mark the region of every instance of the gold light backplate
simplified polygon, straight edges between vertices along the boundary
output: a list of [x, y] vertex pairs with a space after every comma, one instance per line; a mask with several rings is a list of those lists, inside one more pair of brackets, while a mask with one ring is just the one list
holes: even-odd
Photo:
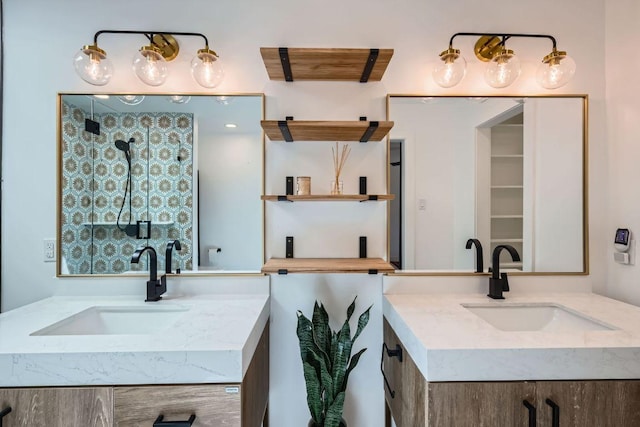
[[503, 47], [501, 38], [497, 36], [489, 36], [485, 35], [485, 36], [480, 37], [474, 46], [474, 53], [478, 59], [484, 62], [488, 62], [492, 59], [496, 52], [499, 52]]
[[154, 34], [152, 40], [152, 44], [156, 47], [160, 49], [162, 55], [166, 61], [171, 61], [177, 57], [179, 52], [179, 45], [176, 39], [170, 34]]

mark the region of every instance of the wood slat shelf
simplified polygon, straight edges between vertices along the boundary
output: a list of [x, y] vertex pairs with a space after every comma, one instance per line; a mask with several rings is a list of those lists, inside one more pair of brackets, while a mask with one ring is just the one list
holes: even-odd
[[392, 200], [396, 197], [393, 195], [369, 195], [347, 194], [343, 194], [339, 195], [262, 195], [260, 200], [271, 201], [375, 201]]
[[[303, 80], [340, 81], [351, 81], [364, 82], [381, 80], [393, 54], [394, 49], [342, 48], [295, 48], [263, 47], [260, 50], [270, 80], [293, 81]], [[282, 55], [286, 55], [291, 74], [286, 78], [282, 59]], [[369, 72], [367, 73], [367, 66], [369, 62], [373, 62]], [[372, 50], [377, 52], [376, 58], [372, 58]], [[364, 79], [368, 74], [368, 78]]]
[[266, 262], [262, 268], [262, 273], [278, 273], [283, 274], [283, 272], [290, 273], [367, 273], [372, 274], [383, 273], [387, 273], [395, 271], [394, 267], [380, 258], [271, 258]]
[[[286, 120], [286, 125], [291, 135], [293, 141], [361, 141], [369, 130], [370, 124], [375, 122], [363, 121], [304, 121]], [[286, 141], [280, 126], [283, 121], [273, 120], [261, 120], [261, 126], [271, 141]], [[388, 133], [394, 125], [394, 121], [377, 121], [377, 126], [366, 141], [381, 141]]]

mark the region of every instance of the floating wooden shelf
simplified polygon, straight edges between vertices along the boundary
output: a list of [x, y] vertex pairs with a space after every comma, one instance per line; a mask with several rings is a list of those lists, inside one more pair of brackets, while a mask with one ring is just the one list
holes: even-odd
[[395, 271], [394, 267], [380, 258], [271, 258], [266, 262], [262, 268], [262, 273], [277, 273], [281, 274], [296, 273], [367, 273], [372, 274], [383, 273], [387, 273]]
[[291, 81], [306, 80], [341, 81], [353, 81], [364, 82], [381, 80], [393, 54], [393, 49], [341, 48], [294, 48], [262, 47], [260, 50], [266, 69], [271, 80]]
[[[117, 226], [116, 222], [114, 221], [112, 222], [83, 222], [82, 225], [88, 227], [105, 226], [109, 227], [110, 226]], [[152, 221], [150, 225], [154, 226], [174, 225], [174, 221]], [[124, 226], [129, 225], [128, 223], [124, 222], [120, 224], [120, 226]], [[135, 222], [130, 225], [136, 225], [136, 223]]]
[[[260, 124], [271, 141], [285, 141], [289, 139], [285, 136], [287, 129], [290, 134], [289, 142], [294, 141], [356, 141], [360, 142], [379, 141], [384, 138], [394, 125], [394, 121], [380, 121], [376, 122], [364, 121], [302, 121], [288, 120], [284, 121], [272, 120], [262, 120]], [[284, 134], [282, 127], [286, 126]]]
[[270, 201], [375, 201], [392, 200], [396, 197], [393, 195], [372, 195], [342, 194], [340, 195], [265, 195], [261, 196], [261, 200]]

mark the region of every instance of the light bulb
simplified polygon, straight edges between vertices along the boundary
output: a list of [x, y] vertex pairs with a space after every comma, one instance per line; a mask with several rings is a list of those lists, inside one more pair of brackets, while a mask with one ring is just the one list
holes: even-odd
[[198, 84], [206, 88], [213, 88], [219, 85], [224, 76], [224, 71], [219, 58], [215, 52], [206, 47], [203, 49], [198, 50], [197, 54], [191, 62], [191, 71], [192, 75]]
[[159, 49], [152, 45], [141, 47], [134, 57], [133, 66], [133, 70], [141, 81], [150, 86], [158, 86], [163, 84], [166, 80], [168, 76], [168, 68], [166, 62]]
[[74, 57], [73, 61], [74, 67], [78, 75], [85, 81], [93, 85], [102, 86], [108, 83], [113, 73], [113, 67], [104, 50], [100, 49], [96, 44], [83, 46], [80, 50]]
[[440, 58], [443, 62], [437, 65], [434, 69], [432, 74], [435, 82], [440, 86], [446, 88], [452, 87], [456, 85], [464, 78], [466, 71], [466, 61], [458, 49], [454, 49], [450, 47], [450, 48], [440, 54]]
[[538, 83], [543, 87], [547, 89], [555, 89], [565, 85], [571, 80], [576, 70], [576, 65], [574, 60], [563, 51], [558, 51], [554, 47], [552, 51], [549, 55], [545, 56], [542, 62], [538, 67], [536, 75]]
[[521, 71], [519, 59], [514, 55], [513, 51], [505, 48], [502, 49], [502, 50], [495, 54], [485, 70], [485, 81], [491, 86], [495, 88], [503, 88], [512, 84], [518, 77]]

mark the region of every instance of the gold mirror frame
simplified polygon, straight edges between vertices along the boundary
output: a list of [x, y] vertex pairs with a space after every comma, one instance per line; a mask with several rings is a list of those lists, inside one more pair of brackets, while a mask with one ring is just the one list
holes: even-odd
[[[62, 134], [63, 128], [61, 119], [63, 107], [62, 102], [64, 96], [73, 95], [93, 96], [98, 95], [123, 96], [129, 95], [162, 96], [176, 96], [195, 97], [199, 96], [214, 97], [260, 97], [261, 120], [265, 119], [266, 98], [264, 93], [204, 93], [200, 92], [192, 93], [114, 93], [58, 92], [56, 103], [57, 112], [56, 116], [57, 124], [56, 181], [56, 278], [120, 278], [143, 277], [143, 275], [135, 273], [107, 274], [63, 274], [61, 261], [62, 257], [62, 208], [63, 140]], [[264, 262], [266, 250], [265, 211], [265, 201], [260, 202], [261, 210], [260, 215], [261, 221], [260, 225], [261, 231], [261, 264], [256, 268], [255, 272], [251, 270], [247, 271], [235, 272], [231, 270], [215, 271], [190, 271], [172, 275], [182, 277], [247, 277], [265, 276], [260, 270]], [[260, 189], [262, 195], [265, 191], [266, 163], [265, 150], [265, 133], [261, 130], [261, 182]], [[258, 199], [260, 194], [256, 195]]]
[[[446, 95], [389, 93], [386, 97], [386, 120], [390, 120], [390, 105], [391, 99], [396, 97], [413, 98], [424, 98], [428, 99], [437, 98], [573, 98], [582, 99], [583, 112], [582, 119], [583, 142], [582, 147], [582, 179], [583, 243], [583, 271], [569, 272], [509, 272], [509, 275], [528, 276], [574, 276], [589, 275], [589, 204], [588, 196], [589, 192], [588, 179], [589, 175], [588, 166], [589, 160], [588, 155], [589, 135], [588, 131], [589, 127], [588, 94], [520, 95]], [[471, 272], [415, 270], [406, 271], [398, 270], [388, 274], [398, 276], [490, 276], [490, 272], [477, 273]], [[390, 193], [391, 183], [389, 160], [391, 153], [391, 131], [386, 139], [387, 163], [386, 171], [387, 185], [387, 193]], [[387, 208], [387, 252], [389, 259], [391, 252], [391, 207], [389, 202]]]

